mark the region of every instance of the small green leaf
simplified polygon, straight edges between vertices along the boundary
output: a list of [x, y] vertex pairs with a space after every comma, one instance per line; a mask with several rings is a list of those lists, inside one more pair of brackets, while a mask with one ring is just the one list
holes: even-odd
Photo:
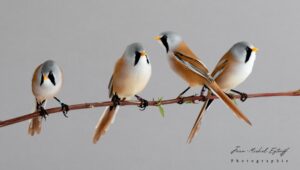
[[193, 104], [193, 102], [191, 101], [186, 101], [183, 103], [188, 104]]
[[161, 104], [161, 102], [163, 99], [163, 97], [160, 97], [159, 99], [158, 97], [157, 106], [159, 108], [160, 114], [163, 118], [165, 117], [165, 113], [164, 109]]
[[163, 97], [159, 97], [158, 100], [159, 105], [163, 99]]
[[162, 117], [164, 118], [165, 117], [165, 113], [164, 108], [160, 105], [158, 105], [159, 110]]
[[229, 96], [233, 96], [231, 97], [229, 97], [235, 105], [239, 105], [238, 104], [236, 100], [236, 98], [234, 98], [234, 94], [230, 93], [229, 92]]
[[235, 105], [239, 105], [238, 104], [236, 100], [236, 98], [233, 98], [232, 100]]

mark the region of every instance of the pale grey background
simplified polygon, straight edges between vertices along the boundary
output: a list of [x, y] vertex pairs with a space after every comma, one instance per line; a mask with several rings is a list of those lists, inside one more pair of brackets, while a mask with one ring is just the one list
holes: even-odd
[[[173, 30], [181, 34], [197, 55], [212, 69], [220, 57], [236, 42], [242, 40], [250, 41], [260, 48], [253, 73], [238, 89], [247, 92], [266, 92], [298, 89], [300, 80], [298, 75], [299, 69], [300, 9], [298, 0], [276, 2], [272, 0], [263, 1], [259, 0], [245, 1], [236, 0], [213, 2], [209, 0], [193, 1], [167, 0], [135, 1], [90, 1], [66, 0], [49, 1], [39, 0], [25, 1], [1, 0], [0, 5], [0, 54], [1, 100], [0, 119], [2, 120], [31, 112], [34, 106], [31, 91], [31, 77], [35, 66], [48, 59], [55, 59], [64, 70], [65, 78], [64, 86], [59, 96], [63, 101], [69, 104], [107, 100], [107, 85], [115, 62], [121, 55], [128, 44], [137, 41], [142, 42], [149, 53], [153, 67], [153, 75], [147, 87], [140, 95], [149, 99], [161, 97], [167, 98], [174, 97], [187, 85], [169, 69], [163, 48], [152, 37], [165, 30]], [[104, 108], [76, 111], [71, 112], [67, 120], [60, 113], [49, 117], [43, 125], [42, 133], [38, 136], [31, 137], [27, 135], [28, 121], [0, 129], [1, 136], [0, 145], [0, 169], [52, 169], [207, 169], [297, 169], [300, 155], [299, 139], [299, 98], [295, 97], [250, 99], [245, 103], [238, 106], [246, 113], [253, 123], [253, 129], [237, 119], [222, 103], [216, 102], [205, 118], [200, 134], [190, 146], [185, 143], [189, 131], [201, 105], [174, 105], [165, 107], [167, 117], [161, 118], [157, 108], [148, 108], [142, 113], [135, 107], [123, 107], [111, 129], [97, 145], [93, 145], [91, 139], [94, 127]], [[288, 164], [230, 164], [230, 151], [235, 145], [248, 146], [275, 146], [292, 148], [283, 159], [290, 159]], [[56, 102], [50, 102], [48, 106], [57, 106]], [[196, 93], [201, 89], [195, 89], [188, 94]], [[268, 158], [266, 155], [258, 158]]]

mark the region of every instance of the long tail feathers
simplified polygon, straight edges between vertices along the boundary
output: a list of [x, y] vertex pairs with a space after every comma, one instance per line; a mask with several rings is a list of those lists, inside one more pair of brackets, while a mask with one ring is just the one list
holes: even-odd
[[[40, 116], [38, 117], [32, 118], [30, 121], [28, 129], [28, 134], [32, 136], [36, 135], [34, 134], [39, 134], [41, 131], [42, 118]], [[44, 107], [46, 106], [46, 102], [48, 101], [45, 100], [42, 105]], [[36, 108], [35, 111], [38, 111], [37, 106], [37, 102], [35, 108]]]
[[237, 117], [241, 119], [245, 122], [251, 126], [252, 126], [252, 124], [249, 120], [237, 107], [231, 100], [222, 90], [217, 84], [214, 80], [213, 82], [208, 85], [207, 85], [214, 93], [216, 95], [234, 112]]
[[32, 119], [31, 118], [30, 123], [28, 129], [28, 134], [32, 136], [36, 135], [34, 134], [39, 134], [41, 130], [41, 119], [40, 117], [36, 117]]
[[[193, 138], [195, 137], [193, 136], [196, 136], [200, 129], [201, 123], [202, 117], [203, 119], [204, 114], [207, 109], [207, 108], [209, 101], [210, 100], [206, 100], [203, 105], [201, 109], [199, 114], [198, 115], [191, 131], [190, 132], [190, 133], [188, 137], [187, 143], [191, 144], [189, 143], [191, 143]], [[210, 92], [209, 93], [210, 95]]]
[[104, 135], [108, 130], [110, 125], [113, 123], [117, 113], [119, 107], [117, 106], [110, 109], [110, 107], [107, 107], [104, 112], [99, 119], [99, 120], [95, 128], [95, 130], [93, 138], [93, 143], [96, 144], [103, 134]]
[[[217, 82], [214, 82], [208, 86], [229, 108], [234, 112], [236, 116], [244, 121], [251, 126], [252, 126], [251, 122], [248, 119], [233, 103], [230, 99], [220, 88], [216, 83]], [[201, 123], [201, 121], [203, 117], [205, 112], [209, 107], [213, 101], [213, 99], [211, 99], [205, 101], [198, 115], [191, 131], [188, 138], [187, 143], [191, 143], [193, 138], [196, 136], [200, 129]], [[212, 92], [210, 90], [207, 96], [213, 95], [212, 94]]]

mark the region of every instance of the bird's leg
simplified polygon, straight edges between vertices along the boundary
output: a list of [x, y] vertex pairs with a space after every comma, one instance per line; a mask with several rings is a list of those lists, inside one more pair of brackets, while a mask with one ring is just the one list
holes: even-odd
[[190, 88], [190, 87], [191, 86], [187, 87], [184, 91], [180, 93], [176, 99], [178, 99], [180, 100], [176, 103], [180, 104], [183, 104], [183, 100], [182, 95], [186, 93]]
[[181, 98], [183, 94], [185, 94], [190, 88], [191, 87], [187, 87], [184, 91], [179, 94], [177, 98]]
[[240, 95], [240, 99], [242, 102], [246, 101], [248, 97], [247, 93], [245, 93], [232, 89], [231, 90], [231, 91]]
[[225, 93], [230, 99], [234, 99], [234, 95], [231, 93]]
[[145, 110], [148, 105], [148, 101], [137, 95], [134, 96], [138, 99], [137, 100], [141, 101], [140, 102], [140, 105], [137, 107], [140, 107], [140, 110], [143, 111]]
[[66, 104], [62, 102], [56, 97], [53, 98], [61, 104], [61, 109], [63, 113], [63, 114], [67, 119], [68, 115], [67, 117], [67, 113], [69, 110], [69, 106]]
[[43, 100], [40, 105], [41, 105], [41, 106], [45, 104], [46, 100]]
[[48, 112], [44, 109], [43, 104], [44, 104], [46, 100], [43, 100], [40, 104], [37, 100], [36, 103], [36, 110], [39, 111], [41, 117], [45, 119], [46, 121], [46, 117], [48, 114]]

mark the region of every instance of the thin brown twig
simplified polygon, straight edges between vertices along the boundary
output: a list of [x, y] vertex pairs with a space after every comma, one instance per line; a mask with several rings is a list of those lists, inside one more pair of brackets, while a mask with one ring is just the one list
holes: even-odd
[[[202, 101], [207, 100], [207, 98], [203, 96], [199, 96], [193, 95], [194, 96], [189, 96], [178, 99], [179, 98], [165, 100], [151, 101], [148, 102], [148, 106], [153, 106], [164, 105], [175, 104], [181, 100], [184, 102], [191, 102], [195, 103], [197, 101]], [[296, 91], [283, 92], [265, 93], [258, 93], [248, 94], [248, 98], [268, 97], [285, 96], [300, 96], [300, 90], [296, 90]], [[34, 113], [27, 114], [17, 117], [9, 119], [4, 121], [0, 121], [0, 127], [2, 127], [28, 120], [35, 117], [39, 116], [41, 114], [38, 112], [32, 112]], [[87, 109], [98, 107], [111, 106], [113, 103], [109, 101], [104, 102], [84, 103], [80, 104], [68, 105], [71, 112], [71, 110]], [[120, 105], [123, 106], [130, 105], [134, 105], [138, 106], [142, 103], [139, 101], [120, 101]], [[56, 113], [61, 112], [61, 107], [54, 107], [56, 108], [52, 108], [45, 110], [49, 113], [47, 114], [52, 114]], [[233, 95], [232, 97], [236, 99], [238, 99], [242, 96], [238, 95]], [[217, 97], [215, 96], [210, 96], [209, 99], [217, 99]]]

